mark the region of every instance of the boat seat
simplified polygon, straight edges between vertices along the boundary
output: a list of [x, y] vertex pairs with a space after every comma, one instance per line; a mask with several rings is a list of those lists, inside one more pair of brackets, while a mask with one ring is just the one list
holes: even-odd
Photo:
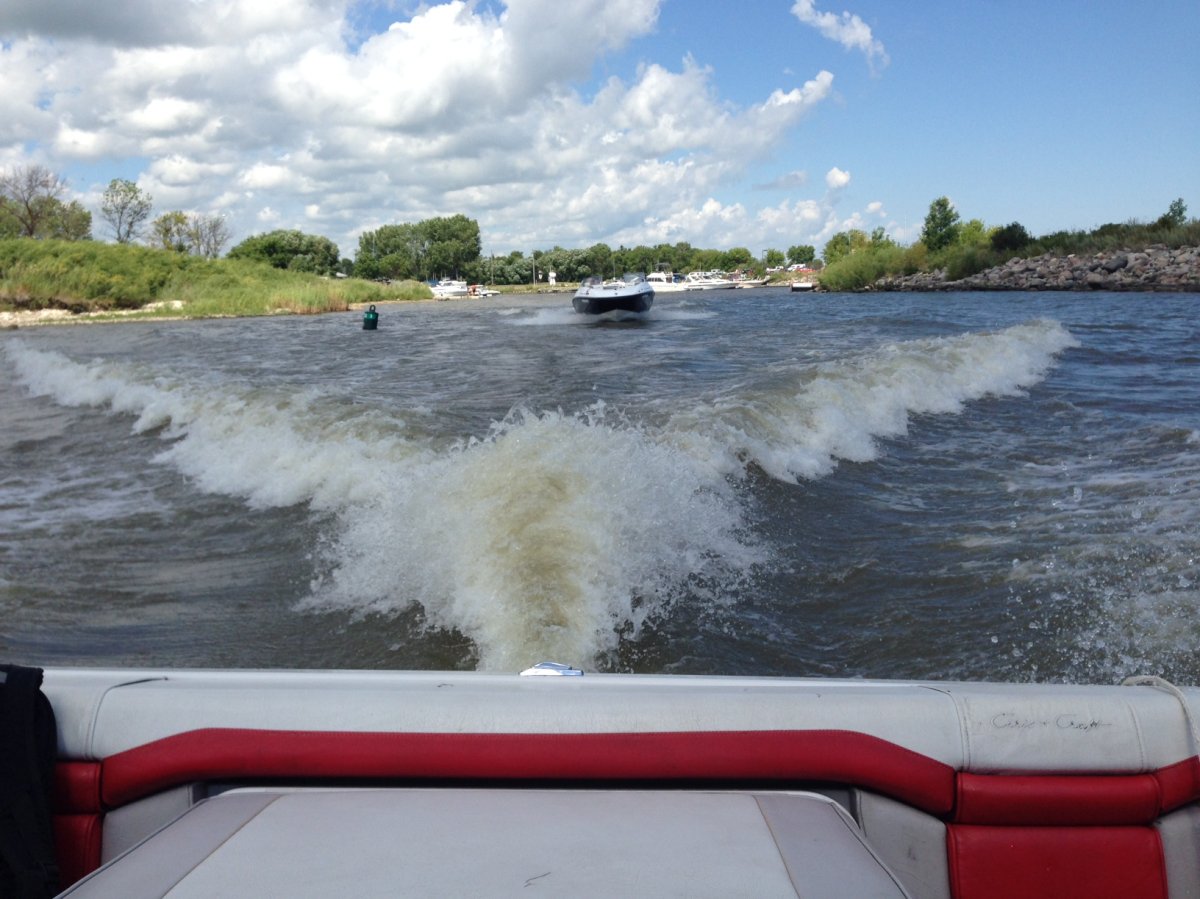
[[528, 896], [532, 887], [556, 895], [605, 896], [666, 895], [889, 899], [909, 895], [875, 853], [849, 814], [830, 798], [811, 793], [538, 789], [254, 789], [230, 791], [198, 803], [170, 824], [66, 891], [72, 899], [119, 896], [131, 899], [277, 895], [323, 897], [351, 892], [356, 896]]

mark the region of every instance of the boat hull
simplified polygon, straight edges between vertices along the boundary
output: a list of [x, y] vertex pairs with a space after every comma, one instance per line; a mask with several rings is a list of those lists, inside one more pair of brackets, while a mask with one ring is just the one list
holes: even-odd
[[646, 281], [642, 280], [635, 283], [595, 284], [584, 284], [575, 294], [572, 299], [573, 308], [577, 313], [589, 315], [602, 315], [615, 312], [621, 312], [641, 314], [647, 312], [652, 307], [655, 291]]

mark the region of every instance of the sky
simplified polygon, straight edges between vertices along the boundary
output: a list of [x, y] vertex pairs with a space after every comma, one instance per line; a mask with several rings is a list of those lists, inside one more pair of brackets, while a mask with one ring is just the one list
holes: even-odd
[[461, 213], [479, 222], [484, 253], [686, 242], [701, 248], [781, 249], [808, 244], [820, 249], [839, 230], [881, 228], [903, 245], [916, 240], [932, 200], [948, 196], [962, 218], [997, 226], [1019, 221], [1033, 234], [1159, 217], [1177, 197], [1200, 216], [1200, 0], [911, 0], [429, 0], [0, 0], [0, 169], [41, 164], [67, 178], [71, 195], [93, 211], [94, 237], [113, 239], [98, 213], [103, 190], [114, 177], [131, 180], [153, 198], [154, 215], [173, 210], [226, 217], [234, 242], [281, 227], [329, 237], [352, 259], [361, 234], [381, 226]]

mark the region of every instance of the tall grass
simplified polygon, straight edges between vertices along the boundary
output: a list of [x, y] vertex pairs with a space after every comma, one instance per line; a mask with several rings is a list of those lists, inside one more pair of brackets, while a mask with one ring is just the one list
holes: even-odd
[[352, 303], [429, 298], [428, 286], [412, 281], [389, 285], [354, 279], [332, 279], [274, 268], [266, 264], [239, 260], [209, 260], [165, 250], [99, 243], [18, 239], [0, 241], [0, 307], [34, 309], [57, 307], [80, 311], [132, 310], [152, 304], [167, 304], [155, 313], [185, 316], [247, 316], [284, 312], [304, 314], [346, 310]]

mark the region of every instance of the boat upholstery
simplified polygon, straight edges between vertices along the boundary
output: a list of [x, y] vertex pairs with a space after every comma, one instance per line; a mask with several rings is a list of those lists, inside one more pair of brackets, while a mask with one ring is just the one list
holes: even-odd
[[610, 675], [550, 679], [476, 673], [112, 671], [50, 670], [44, 683], [60, 721], [58, 829], [63, 866], [71, 878], [82, 876], [171, 814], [221, 783], [359, 783], [395, 786], [522, 786], [598, 784], [614, 787], [714, 787], [756, 790], [837, 789], [877, 855], [914, 896], [961, 899], [1004, 897], [1200, 897], [1200, 770], [1193, 721], [1200, 708], [1200, 691], [1141, 686], [1012, 685]]
[[761, 794], [700, 791], [448, 789], [233, 791], [203, 801], [122, 858], [71, 889], [73, 899], [120, 896], [130, 899], [167, 895], [244, 896], [492, 896], [527, 895], [531, 886], [558, 895], [803, 897], [807, 899], [904, 899], [909, 895], [879, 859], [847, 812], [824, 796], [796, 792]]

